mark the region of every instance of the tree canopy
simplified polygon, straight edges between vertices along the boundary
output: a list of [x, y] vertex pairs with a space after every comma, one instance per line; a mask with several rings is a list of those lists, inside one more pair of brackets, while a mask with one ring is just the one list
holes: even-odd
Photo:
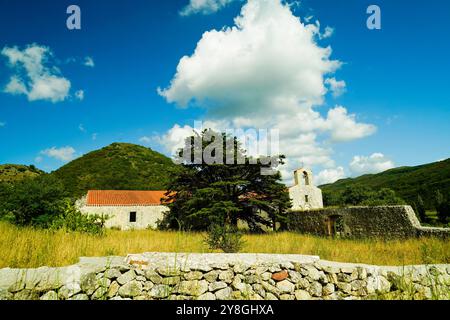
[[[236, 227], [238, 220], [246, 221], [251, 231], [260, 231], [262, 226], [275, 228], [277, 222], [284, 222], [287, 210], [291, 205], [287, 188], [281, 182], [281, 174], [275, 169], [278, 165], [283, 164], [284, 156], [280, 155], [273, 157], [249, 157], [236, 137], [212, 131], [208, 129], [186, 138], [184, 148], [178, 151], [178, 155], [182, 161], [183, 169], [174, 178], [169, 186], [165, 201], [170, 211], [159, 225], [164, 228], [172, 228], [190, 230], [205, 230], [212, 224], [229, 224]], [[195, 157], [202, 154], [199, 160]], [[209, 160], [203, 156], [208, 154]]]

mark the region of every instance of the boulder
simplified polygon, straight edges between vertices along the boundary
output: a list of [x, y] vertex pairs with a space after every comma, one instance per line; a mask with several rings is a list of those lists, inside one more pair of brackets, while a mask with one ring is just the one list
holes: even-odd
[[177, 293], [187, 295], [195, 296], [199, 296], [208, 291], [209, 283], [205, 280], [193, 280], [191, 281], [181, 281], [178, 286], [177, 289]]
[[162, 285], [158, 284], [160, 285], [155, 285], [150, 291], [150, 296], [154, 298], [161, 299], [165, 298], [169, 296], [172, 290], [169, 286], [165, 285]]
[[133, 270], [129, 270], [129, 271], [123, 274], [117, 278], [117, 282], [121, 285], [123, 285], [135, 279], [136, 278], [136, 274], [135, 273]]
[[126, 283], [119, 289], [118, 293], [121, 297], [126, 298], [130, 298], [141, 295], [142, 293], [142, 284], [139, 282], [135, 280], [131, 280], [131, 281]]
[[271, 278], [276, 281], [281, 281], [287, 279], [289, 274], [288, 275], [288, 271], [285, 270], [272, 274], [272, 276]]
[[296, 290], [294, 294], [295, 294], [295, 298], [298, 300], [310, 300], [311, 298], [311, 296], [309, 292], [304, 290]]
[[219, 281], [221, 282], [214, 282], [209, 284], [209, 291], [214, 292], [218, 290], [226, 288], [228, 286], [225, 282]]
[[198, 300], [216, 300], [216, 298], [215, 294], [214, 294], [210, 292], [207, 292], [203, 294], [198, 297]]
[[289, 280], [284, 280], [277, 283], [276, 286], [282, 293], [290, 293], [294, 292], [295, 288], [295, 285], [288, 281]]
[[50, 291], [46, 293], [40, 297], [40, 300], [59, 300], [58, 298], [58, 294], [54, 291]]
[[216, 291], [215, 295], [218, 301], [219, 300], [226, 300], [230, 299], [232, 292], [233, 292], [231, 288], [229, 287]]

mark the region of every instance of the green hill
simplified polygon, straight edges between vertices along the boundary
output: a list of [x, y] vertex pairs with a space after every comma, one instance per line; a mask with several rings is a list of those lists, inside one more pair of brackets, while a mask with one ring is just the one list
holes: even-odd
[[425, 202], [425, 206], [430, 209], [432, 208], [436, 190], [440, 190], [444, 196], [450, 197], [450, 159], [442, 161], [413, 167], [401, 167], [393, 169], [377, 174], [369, 174], [354, 178], [342, 179], [332, 184], [320, 186], [325, 194], [339, 193], [349, 186], [365, 186], [377, 190], [381, 188], [389, 188], [396, 191], [397, 195], [404, 199], [407, 203], [411, 204], [417, 199], [417, 195], [420, 194]]
[[7, 164], [3, 164], [5, 165], [0, 165], [0, 183], [14, 183], [28, 177], [35, 177], [40, 175], [44, 173], [44, 172], [38, 169], [32, 165], [31, 166], [21, 165]]
[[179, 168], [171, 159], [157, 152], [145, 147], [137, 145], [124, 143], [114, 143], [106, 147], [89, 153], [71, 162], [51, 173], [61, 180], [71, 195], [78, 197], [86, 193], [89, 189], [128, 190], [164, 190], [169, 182], [171, 174]]

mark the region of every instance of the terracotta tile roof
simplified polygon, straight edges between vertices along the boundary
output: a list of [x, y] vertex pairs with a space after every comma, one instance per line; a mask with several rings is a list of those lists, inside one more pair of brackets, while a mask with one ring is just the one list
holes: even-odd
[[89, 190], [87, 196], [87, 205], [90, 206], [142, 206], [161, 205], [161, 197], [162, 199], [167, 191], [143, 191], [121, 190]]

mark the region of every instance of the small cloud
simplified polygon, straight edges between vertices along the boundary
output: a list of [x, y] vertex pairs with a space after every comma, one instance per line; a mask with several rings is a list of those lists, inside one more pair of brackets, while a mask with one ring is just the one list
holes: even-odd
[[75, 92], [75, 95], [76, 99], [80, 100], [81, 102], [84, 98], [84, 92], [83, 90], [79, 90]]
[[334, 77], [332, 78], [328, 78], [325, 80], [325, 84], [329, 85], [331, 91], [333, 96], [335, 97], [339, 97], [340, 96], [344, 93], [346, 92], [346, 82], [342, 80], [341, 81], [337, 81]]
[[95, 65], [94, 61], [92, 57], [87, 56], [87, 58], [86, 56], [83, 64], [88, 67], [94, 67]]
[[0, 122], [0, 128], [3, 127], [7, 126], [6, 125], [6, 123], [4, 122]]
[[39, 156], [38, 156], [34, 159], [35, 163], [41, 163], [43, 161], [43, 157]]
[[64, 147], [58, 148], [54, 147], [44, 150], [40, 152], [42, 155], [62, 161], [66, 162], [71, 160], [74, 158], [75, 150], [75, 149], [69, 146]]
[[214, 13], [220, 10], [235, 0], [190, 0], [189, 4], [183, 8], [180, 12], [180, 16], [187, 16], [195, 14], [201, 14], [206, 15]]
[[93, 141], [95, 141], [97, 138], [98, 134], [97, 133], [93, 133], [92, 136], [91, 135]]
[[78, 129], [82, 132], [86, 132], [86, 129], [85, 129], [83, 124], [79, 124]]
[[304, 18], [304, 19], [306, 23], [309, 23], [314, 17], [315, 16], [311, 15]]
[[321, 35], [321, 39], [323, 39], [330, 38], [334, 33], [334, 29], [328, 26], [325, 29], [324, 33]]
[[142, 136], [144, 137], [139, 138], [139, 142], [146, 144], [149, 144], [152, 140], [152, 138], [146, 136]]

